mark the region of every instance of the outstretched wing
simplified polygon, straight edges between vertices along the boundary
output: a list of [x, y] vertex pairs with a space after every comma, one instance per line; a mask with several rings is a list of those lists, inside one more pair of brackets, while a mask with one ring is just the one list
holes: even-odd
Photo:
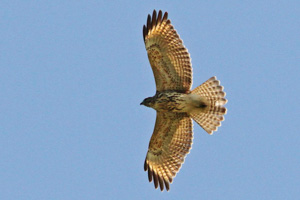
[[153, 134], [151, 138], [147, 154], [144, 165], [144, 170], [147, 171], [148, 169], [148, 178], [150, 183], [153, 179], [155, 188], [158, 188], [158, 183], [162, 192], [166, 186], [166, 190], [169, 190], [169, 183], [171, 183], [177, 172], [179, 172], [181, 166], [184, 162], [185, 157], [189, 152], [191, 148], [193, 137], [193, 130], [192, 119], [185, 113], [169, 113], [157, 112], [156, 122]]
[[173, 90], [175, 91], [184, 92], [189, 91], [192, 85], [192, 73], [191, 60], [188, 51], [184, 46], [182, 41], [174, 28], [171, 24], [171, 20], [167, 19], [169, 13], [165, 12], [162, 18], [162, 11], [159, 10], [158, 17], [155, 10], [153, 11], [152, 20], [150, 15], [148, 15], [147, 24], [143, 28], [143, 35], [146, 48], [148, 55], [149, 60], [154, 74], [156, 85], [156, 90], [159, 91]]

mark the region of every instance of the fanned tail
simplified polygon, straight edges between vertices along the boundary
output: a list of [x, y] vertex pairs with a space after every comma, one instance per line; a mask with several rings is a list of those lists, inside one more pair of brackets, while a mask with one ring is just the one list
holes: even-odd
[[192, 118], [208, 133], [212, 135], [213, 131], [217, 131], [218, 127], [221, 126], [221, 121], [225, 120], [224, 119], [224, 115], [226, 114], [227, 110], [224, 106], [227, 102], [228, 101], [224, 98], [226, 94], [223, 90], [223, 88], [220, 84], [220, 80], [219, 82], [216, 77], [212, 77], [196, 88], [190, 93], [195, 94], [205, 98], [205, 105], [202, 104], [202, 108], [201, 111], [198, 110], [194, 112], [189, 113]]

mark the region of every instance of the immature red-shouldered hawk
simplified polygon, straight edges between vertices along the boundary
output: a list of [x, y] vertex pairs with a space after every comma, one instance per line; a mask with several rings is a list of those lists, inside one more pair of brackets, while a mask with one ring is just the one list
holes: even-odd
[[186, 156], [191, 148], [193, 137], [193, 128], [192, 119], [198, 123], [207, 133], [212, 134], [221, 124], [224, 119], [223, 115], [227, 113], [224, 106], [227, 102], [223, 88], [214, 76], [193, 90], [191, 90], [192, 80], [192, 70], [190, 56], [182, 41], [168, 18], [168, 13], [159, 11], [158, 16], [154, 9], [152, 17], [148, 14], [147, 24], [143, 28], [143, 36], [150, 63], [154, 74], [156, 85], [156, 94], [152, 97], [147, 98], [140, 104], [157, 110], [157, 116], [154, 131], [150, 141], [149, 147], [144, 165], [144, 170], [148, 172], [148, 177], [150, 182], [154, 180], [155, 189], [159, 185], [162, 192], [165, 186], [168, 191], [170, 184], [183, 163]]

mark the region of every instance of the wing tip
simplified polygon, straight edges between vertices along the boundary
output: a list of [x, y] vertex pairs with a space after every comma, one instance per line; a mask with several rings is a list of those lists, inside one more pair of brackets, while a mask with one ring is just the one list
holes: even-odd
[[145, 42], [145, 39], [149, 32], [149, 30], [152, 30], [155, 26], [156, 28], [156, 25], [166, 20], [170, 21], [168, 19], [168, 12], [165, 12], [163, 16], [162, 15], [163, 13], [160, 9], [157, 16], [157, 13], [155, 9], [154, 9], [152, 14], [152, 18], [150, 14], [148, 14], [146, 25], [143, 26], [143, 38]]
[[154, 170], [149, 165], [147, 162], [147, 160], [146, 158], [144, 165], [144, 170], [147, 171], [148, 171], [148, 178], [149, 182], [151, 182], [153, 181], [155, 189], [158, 189], [158, 186], [163, 193], [164, 189], [165, 188], [167, 192], [168, 191], [170, 190], [170, 183], [172, 183], [172, 178], [170, 177], [168, 177], [168, 180], [167, 180], [161, 176]]

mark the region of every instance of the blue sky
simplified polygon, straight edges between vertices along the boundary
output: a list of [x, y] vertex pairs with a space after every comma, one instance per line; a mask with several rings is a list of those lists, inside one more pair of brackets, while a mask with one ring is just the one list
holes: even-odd
[[[299, 1], [138, 1], [10, 1], [1, 1], [0, 58], [0, 199], [155, 199], [295, 199], [300, 196], [300, 151], [299, 121], [300, 83], [300, 5]], [[224, 122], [218, 132], [211, 136], [194, 123], [194, 138], [193, 147], [169, 191], [162, 193], [149, 183], [143, 165], [155, 120], [155, 111], [138, 104], [145, 98], [155, 94], [155, 84], [142, 39], [142, 26], [153, 9], [167, 11], [172, 22], [191, 54], [194, 78], [193, 89], [212, 76], [217, 76], [224, 87], [229, 101], [227, 105], [228, 111]]]

